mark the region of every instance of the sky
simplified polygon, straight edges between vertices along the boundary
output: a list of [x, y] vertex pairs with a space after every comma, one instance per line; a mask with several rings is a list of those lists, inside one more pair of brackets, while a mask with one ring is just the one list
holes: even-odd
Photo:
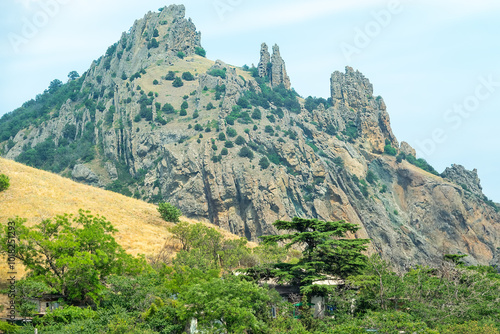
[[[330, 97], [330, 74], [350, 66], [362, 72], [373, 84], [375, 94], [384, 97], [391, 120], [392, 128], [399, 141], [406, 141], [416, 149], [418, 157], [424, 158], [440, 172], [454, 163], [463, 165], [470, 170], [477, 168], [485, 195], [500, 203], [500, 57], [500, 0], [477, 0], [473, 2], [460, 0], [352, 0], [348, 1], [326, 0], [178, 0], [175, 4], [185, 4], [187, 13], [202, 34], [202, 44], [211, 60], [220, 59], [232, 65], [258, 64], [261, 43], [278, 44], [293, 86], [301, 96]], [[0, 3], [0, 116], [13, 110], [45, 90], [53, 79], [67, 80], [67, 74], [74, 69], [81, 74], [131, 27], [134, 21], [148, 12], [173, 3], [154, 0], [139, 1], [119, 0], [5, 0]]]

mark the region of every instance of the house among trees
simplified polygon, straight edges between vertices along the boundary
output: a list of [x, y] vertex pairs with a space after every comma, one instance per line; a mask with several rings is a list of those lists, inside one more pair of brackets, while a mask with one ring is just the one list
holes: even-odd
[[64, 298], [64, 296], [59, 294], [45, 294], [40, 297], [32, 300], [32, 301], [36, 306], [36, 310], [35, 315], [38, 316], [42, 316], [53, 310], [63, 307], [60, 304], [60, 300]]

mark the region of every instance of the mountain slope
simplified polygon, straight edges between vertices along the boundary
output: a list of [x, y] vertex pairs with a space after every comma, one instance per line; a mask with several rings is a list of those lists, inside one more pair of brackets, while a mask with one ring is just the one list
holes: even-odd
[[483, 195], [477, 173], [454, 165], [441, 175], [422, 159], [417, 159], [414, 149], [394, 136], [384, 101], [380, 96], [374, 96], [372, 84], [359, 72], [347, 67], [345, 71], [331, 74], [331, 96], [327, 99], [310, 97], [304, 100], [293, 89], [278, 47], [274, 46], [270, 55], [267, 45], [261, 45], [259, 67], [238, 67], [205, 58], [196, 27], [184, 15], [184, 6], [170, 6], [157, 13], [149, 13], [134, 26], [80, 77], [63, 85], [53, 81], [46, 92], [0, 120], [0, 153], [10, 159], [65, 175], [76, 180], [153, 202], [167, 200], [180, 207], [188, 217], [211, 222], [235, 234], [254, 240], [260, 235], [277, 233], [271, 222], [296, 216], [333, 220], [344, 219], [362, 226], [358, 236], [372, 238], [372, 248], [401, 268], [410, 264], [439, 263], [445, 253], [467, 253], [469, 263], [494, 264], [499, 262], [500, 232], [499, 208]]

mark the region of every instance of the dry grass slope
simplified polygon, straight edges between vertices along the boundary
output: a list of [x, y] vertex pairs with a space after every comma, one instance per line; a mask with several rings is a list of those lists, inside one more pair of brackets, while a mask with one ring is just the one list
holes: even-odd
[[[117, 241], [131, 254], [142, 254], [151, 255], [158, 252], [166, 242], [171, 244], [170, 235], [165, 227], [173, 225], [162, 220], [154, 205], [105, 190], [77, 183], [58, 175], [28, 167], [13, 161], [0, 158], [0, 172], [9, 176], [10, 180], [10, 188], [0, 193], [0, 224], [6, 224], [8, 219], [17, 216], [27, 219], [30, 225], [38, 223], [45, 219], [66, 213], [77, 214], [79, 209], [89, 210], [94, 214], [98, 214], [107, 218], [119, 231], [115, 236]], [[220, 230], [228, 239], [237, 237], [225, 231]], [[5, 272], [5, 263], [0, 263], [0, 273]], [[193, 223], [195, 222], [181, 216], [181, 220]]]

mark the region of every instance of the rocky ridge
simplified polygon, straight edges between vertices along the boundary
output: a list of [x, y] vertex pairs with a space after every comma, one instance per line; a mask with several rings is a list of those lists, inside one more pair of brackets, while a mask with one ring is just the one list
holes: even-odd
[[[276, 233], [271, 223], [278, 219], [290, 219], [295, 216], [332, 220], [344, 219], [363, 226], [356, 236], [372, 239], [371, 252], [378, 252], [401, 268], [413, 264], [439, 263], [445, 253], [467, 253], [469, 263], [494, 264], [499, 262], [500, 216], [496, 207], [484, 199], [476, 172], [454, 165], [440, 176], [417, 167], [414, 161], [387, 154], [386, 150], [415, 158], [415, 150], [405, 142], [400, 144], [392, 132], [389, 115], [382, 97], [373, 97], [373, 86], [363, 74], [349, 67], [331, 75], [331, 95], [328, 100], [302, 99], [290, 91], [290, 82], [277, 45], [270, 56], [267, 45], [262, 44], [258, 68], [247, 71], [219, 60], [214, 62], [199, 55], [200, 35], [191, 21], [184, 17], [184, 6], [170, 6], [157, 13], [149, 13], [127, 33], [79, 79], [81, 84], [76, 98], [66, 100], [43, 120], [21, 130], [0, 145], [7, 158], [21, 160], [53, 142], [54, 155], [75, 151], [76, 161], [59, 168], [61, 174], [150, 201], [168, 201], [178, 206], [188, 217], [209, 221], [233, 233], [255, 240], [261, 235]], [[183, 85], [176, 88], [168, 77], [170, 71], [180, 78], [188, 71], [195, 80], [183, 80]], [[83, 155], [74, 148], [85, 143], [93, 145]]]

